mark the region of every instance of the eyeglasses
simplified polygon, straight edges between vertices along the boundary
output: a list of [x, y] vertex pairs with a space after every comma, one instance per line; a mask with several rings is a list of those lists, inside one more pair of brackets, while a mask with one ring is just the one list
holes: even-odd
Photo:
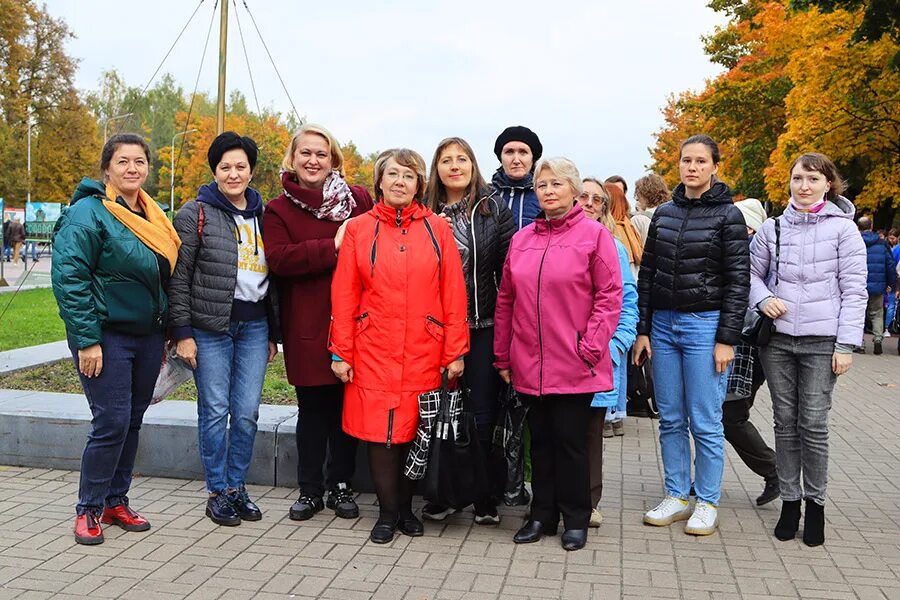
[[601, 195], [597, 194], [592, 195], [584, 191], [579, 197], [582, 202], [586, 202], [590, 200], [591, 203], [595, 205], [605, 204], [608, 200], [607, 198]]

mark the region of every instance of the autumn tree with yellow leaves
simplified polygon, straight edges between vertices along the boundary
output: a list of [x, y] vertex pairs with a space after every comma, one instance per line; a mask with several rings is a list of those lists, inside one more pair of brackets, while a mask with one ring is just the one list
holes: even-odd
[[890, 19], [896, 12], [897, 0], [888, 0], [877, 6], [860, 0], [825, 0], [814, 2], [714, 0], [709, 6], [730, 16], [728, 25], [704, 39], [709, 58], [727, 69], [698, 92], [687, 92], [671, 97], [663, 111], [665, 123], [652, 150], [653, 168], [671, 184], [677, 182], [678, 143], [693, 133], [706, 132], [719, 141], [723, 157], [719, 176], [733, 186], [735, 195], [765, 198], [784, 206], [789, 166], [800, 152], [819, 151], [834, 159], [851, 186], [848, 192], [861, 210], [876, 211], [882, 226], [891, 220], [900, 200], [900, 53], [900, 41]]

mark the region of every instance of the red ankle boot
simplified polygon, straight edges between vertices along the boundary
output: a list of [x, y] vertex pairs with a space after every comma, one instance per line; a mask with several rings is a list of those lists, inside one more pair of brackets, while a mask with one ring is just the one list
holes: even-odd
[[78, 515], [76, 518], [74, 531], [75, 535], [75, 539], [77, 543], [87, 545], [94, 545], [104, 543], [104, 538], [101, 526], [96, 517], [97, 516], [89, 512], [82, 515]]
[[113, 524], [118, 526], [127, 531], [137, 532], [149, 530], [151, 526], [149, 522], [139, 514], [134, 511], [126, 504], [121, 504], [117, 506], [104, 508], [100, 521], [104, 524]]

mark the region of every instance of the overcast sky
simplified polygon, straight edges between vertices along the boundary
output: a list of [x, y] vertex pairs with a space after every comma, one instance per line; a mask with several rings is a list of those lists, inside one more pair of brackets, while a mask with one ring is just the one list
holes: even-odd
[[[635, 0], [610, 2], [597, 0], [518, 1], [459, 0], [455, 2], [338, 0], [313, 2], [279, 0], [246, 0], [266, 41], [300, 115], [329, 128], [342, 143], [352, 139], [363, 153], [403, 145], [419, 151], [428, 163], [439, 139], [456, 134], [471, 142], [487, 179], [499, 163], [491, 152], [496, 135], [508, 125], [523, 124], [538, 132], [547, 155], [566, 155], [575, 161], [583, 176], [621, 174], [631, 183], [645, 173], [654, 132], [663, 124], [660, 110], [670, 93], [699, 88], [721, 70], [703, 55], [701, 38], [725, 20], [706, 6], [707, 0]], [[101, 72], [115, 67], [132, 86], [144, 86], [200, 0], [155, 0], [138, 4], [109, 0], [47, 0], [50, 13], [65, 19], [77, 37], [69, 43], [69, 53], [81, 61], [75, 82], [80, 89], [96, 88]], [[241, 21], [260, 104], [286, 113], [290, 106], [241, 0], [230, 9], [227, 88], [240, 88], [254, 106], [250, 81], [235, 16]], [[205, 0], [161, 72], [170, 72], [187, 91], [193, 88], [215, 0]], [[218, 9], [198, 88], [212, 93], [217, 88]]]

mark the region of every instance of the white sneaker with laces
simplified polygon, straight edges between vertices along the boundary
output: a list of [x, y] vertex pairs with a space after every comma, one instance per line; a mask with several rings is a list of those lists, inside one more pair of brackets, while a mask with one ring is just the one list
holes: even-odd
[[599, 527], [603, 521], [603, 517], [601, 512], [599, 508], [593, 508], [591, 514], [589, 523], [589, 527]]
[[687, 520], [691, 514], [689, 502], [676, 497], [667, 495], [661, 503], [646, 513], [643, 518], [643, 523], [656, 526], [667, 526], [677, 521]]
[[697, 501], [695, 505], [694, 511], [687, 523], [684, 530], [686, 534], [701, 536], [710, 535], [717, 529], [718, 523], [718, 511], [716, 506], [702, 501]]

